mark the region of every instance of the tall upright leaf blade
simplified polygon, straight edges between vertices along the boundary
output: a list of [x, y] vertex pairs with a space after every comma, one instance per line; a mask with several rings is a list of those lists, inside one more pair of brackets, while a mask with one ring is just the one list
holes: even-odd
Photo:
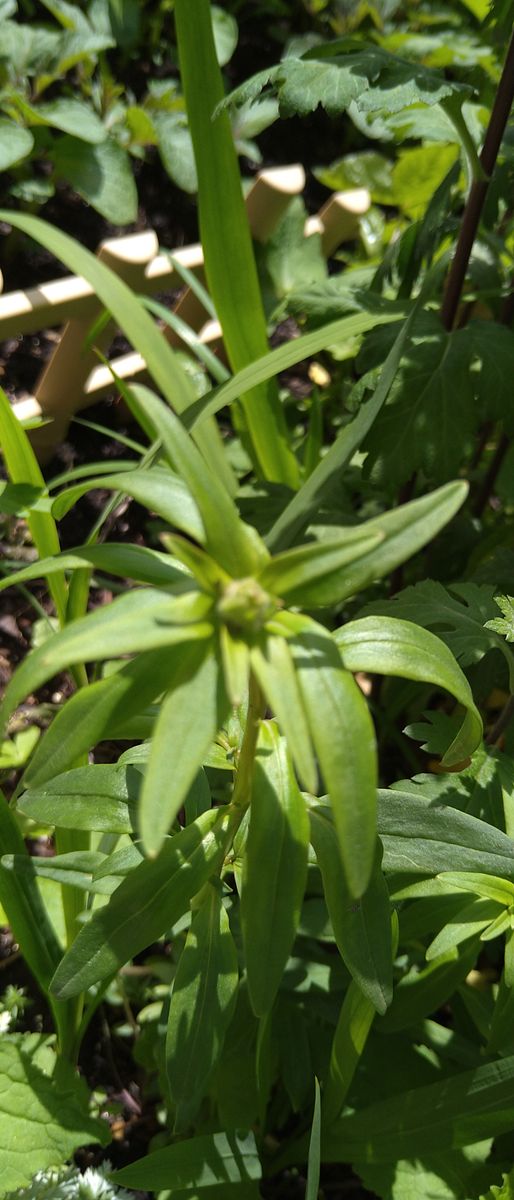
[[218, 663], [209, 643], [198, 642], [190, 644], [184, 651], [180, 668], [160, 711], [152, 741], [150, 755], [140, 799], [139, 816], [140, 830], [146, 853], [154, 858], [161, 849], [166, 835], [183, 804], [217, 730], [222, 724], [228, 710], [228, 701], [223, 705], [224, 694], [220, 682]]
[[336, 832], [330, 811], [319, 804], [310, 807], [311, 840], [322, 877], [327, 906], [338, 948], [346, 965], [362, 992], [380, 1014], [384, 1013], [391, 1002], [393, 985], [391, 923], [389, 893], [381, 871], [382, 848], [377, 846], [377, 855], [368, 887], [359, 901], [354, 901], [348, 890], [342, 870]]
[[262, 722], [254, 771], [249, 828], [244, 860], [241, 905], [241, 917], [249, 993], [253, 1009], [258, 1016], [265, 1016], [272, 1007], [294, 939], [299, 920], [306, 880], [309, 827], [305, 805], [294, 776], [285, 743], [273, 722]]
[[227, 809], [211, 809], [168, 841], [157, 860], [144, 860], [123, 881], [106, 906], [96, 911], [91, 919], [80, 931], [75, 941], [63, 959], [52, 981], [52, 992], [61, 999], [75, 995], [112, 975], [133, 956], [157, 940], [185, 912], [192, 897], [221, 865], [233, 830], [240, 816]]
[[237, 954], [219, 887], [208, 884], [193, 918], [179, 962], [173, 985], [166, 1039], [166, 1069], [171, 1095], [177, 1109], [175, 1124], [177, 1130], [187, 1128], [194, 1117], [210, 1076], [220, 1056], [235, 1002], [238, 982], [238, 965]]
[[164, 405], [149, 389], [140, 385], [133, 385], [131, 392], [135, 415], [139, 409], [151, 420], [156, 436], [160, 436], [164, 451], [172, 466], [180, 472], [199, 509], [207, 537], [207, 548], [221, 565], [231, 574], [237, 577], [252, 572], [266, 560], [266, 551], [256, 532], [251, 530], [239, 517], [234, 503], [212, 472], [175, 413]]
[[315, 1077], [315, 1101], [309, 1146], [307, 1180], [305, 1195], [305, 1200], [317, 1200], [319, 1191], [321, 1156], [320, 1144], [321, 1128], [321, 1094], [318, 1079]]
[[[223, 97], [222, 79], [215, 52], [209, 0], [197, 0], [193, 6], [186, 0], [176, 0], [175, 17], [182, 81], [198, 173], [200, 230], [209, 287], [222, 328], [229, 359], [234, 371], [245, 366], [267, 350], [266, 324], [230, 123], [226, 111], [213, 119], [214, 109]], [[298, 482], [298, 466], [288, 443], [286, 425], [275, 386], [248, 393], [242, 398], [242, 407], [255, 456], [265, 478], [295, 486]], [[222, 199], [220, 204], [220, 179], [222, 183]]]
[[341, 855], [350, 892], [355, 898], [364, 894], [370, 880], [375, 852], [377, 767], [374, 730], [365, 699], [350, 673], [345, 670], [335, 643], [322, 627], [307, 619], [288, 614], [288, 622], [297, 635], [290, 642], [313, 742], [331, 802]]
[[[25, 960], [40, 986], [45, 992], [61, 958], [62, 950], [46, 911], [37, 883], [36, 876], [20, 876], [0, 865], [0, 902], [8, 920], [14, 939], [22, 946]], [[0, 795], [0, 847], [2, 855], [9, 854], [28, 856], [18, 824], [1, 792]]]
[[[46, 484], [27, 436], [16, 418], [5, 392], [0, 387], [0, 446], [11, 481], [15, 484], [27, 483], [38, 489], [46, 490]], [[60, 552], [60, 543], [54, 519], [49, 513], [29, 508], [27, 520], [32, 537], [40, 558], [45, 558]], [[66, 613], [67, 589], [65, 578], [63, 574], [49, 580], [49, 587], [60, 622], [64, 622]]]

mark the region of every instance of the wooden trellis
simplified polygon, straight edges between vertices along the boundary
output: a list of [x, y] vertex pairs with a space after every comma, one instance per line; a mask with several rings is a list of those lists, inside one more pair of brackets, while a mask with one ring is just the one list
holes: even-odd
[[[99, 365], [95, 351], [83, 349], [89, 329], [102, 312], [102, 306], [88, 282], [80, 276], [68, 276], [29, 289], [0, 294], [0, 342], [10, 337], [62, 326], [62, 333], [36, 384], [33, 395], [14, 400], [14, 410], [22, 422], [51, 417], [48, 423], [32, 431], [31, 438], [40, 459], [45, 460], [65, 437], [70, 419], [77, 412], [96, 402], [113, 388], [112, 374], [107, 366]], [[199, 243], [180, 248], [171, 255], [160, 251], [155, 232], [147, 231], [101, 242], [97, 256], [137, 293], [148, 295], [181, 287], [182, 278], [173, 261], [202, 277], [203, 255]], [[245, 198], [253, 238], [263, 243], [269, 238], [292, 198], [303, 191], [305, 180], [303, 167], [295, 166], [261, 171]], [[358, 231], [358, 219], [369, 209], [370, 197], [365, 188], [334, 194], [317, 214], [306, 221], [305, 236], [320, 233], [323, 252], [327, 258], [343, 242], [354, 238]], [[173, 309], [199, 337], [204, 344], [220, 344], [221, 332], [219, 324], [210, 318], [195, 293], [187, 287]], [[145, 362], [137, 352], [131, 351], [112, 360], [112, 368], [121, 379], [128, 381], [144, 377]], [[117, 331], [115, 322], [109, 321], [94, 342], [106, 354]], [[176, 332], [167, 326], [162, 333], [173, 345], [188, 349]]]

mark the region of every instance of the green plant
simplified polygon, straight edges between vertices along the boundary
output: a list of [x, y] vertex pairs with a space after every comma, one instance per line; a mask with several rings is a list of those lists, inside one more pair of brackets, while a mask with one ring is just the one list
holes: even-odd
[[[72, 670], [75, 689], [35, 746], [1, 820], [0, 902], [55, 1020], [56, 1042], [15, 1033], [0, 1046], [0, 1072], [20, 1085], [14, 1117], [38, 1122], [51, 1100], [54, 1119], [25, 1164], [7, 1149], [2, 1186], [11, 1191], [108, 1129], [87, 1108], [84, 1086], [74, 1071], [86, 1030], [110, 989], [124, 989], [126, 964], [143, 954], [144, 970], [161, 978], [147, 950], [164, 937], [171, 950], [162, 977], [167, 995], [151, 996], [135, 1051], [162, 1092], [167, 1124], [144, 1157], [114, 1174], [115, 1184], [177, 1195], [258, 1196], [260, 1178], [305, 1168], [308, 1200], [323, 1186], [323, 1164], [349, 1162], [369, 1189], [396, 1200], [411, 1194], [476, 1200], [512, 1166], [504, 1136], [514, 1128], [512, 1010], [513, 809], [512, 496], [504, 498], [506, 532], [488, 502], [498, 476], [492, 469], [509, 426], [509, 377], [514, 351], [504, 292], [511, 259], [509, 52], [499, 85], [494, 27], [464, 26], [488, 54], [479, 120], [454, 51], [445, 75], [419, 57], [418, 27], [361, 22], [357, 39], [317, 45], [285, 59], [222, 104], [207, 3], [176, 2], [178, 42], [197, 165], [208, 283], [221, 318], [232, 376], [200, 396], [141, 301], [73, 239], [28, 214], [0, 214], [85, 277], [147, 363], [155, 388], [119, 385], [146, 447], [136, 463], [47, 486], [3, 392], [1, 442], [9, 476], [0, 503], [27, 519], [39, 560], [4, 577], [0, 589], [46, 578], [60, 627], [31, 651], [5, 689], [2, 720], [56, 675]], [[428, 171], [418, 195], [406, 193], [403, 150], [390, 168], [367, 148], [336, 167], [351, 181], [374, 181], [376, 202], [395, 209], [376, 262], [360, 242], [350, 271], [281, 290], [278, 312], [295, 314], [298, 337], [268, 352], [251, 246], [245, 228], [225, 107], [256, 96], [269, 86], [283, 111], [349, 110], [356, 127], [384, 140], [413, 121], [419, 141], [428, 119], [451, 140], [442, 181], [429, 145], [416, 147]], [[60, 553], [58, 523], [90, 488], [99, 486], [143, 503], [164, 525], [160, 548], [99, 541], [100, 521], [85, 544]], [[331, 387], [309, 407], [267, 386], [279, 372], [321, 354]], [[418, 7], [426, 59], [442, 53], [447, 18]], [[56, 832], [54, 857], [29, 856], [21, 836], [27, 821]], [[96, 570], [125, 582], [110, 605], [86, 611]], [[295, 234], [283, 248], [284, 230], [260, 258], [271, 279], [280, 277], [280, 253], [305, 254]], [[241, 482], [235, 497], [221, 456], [215, 414], [223, 412], [224, 444]], [[214, 182], [221, 163], [227, 184], [227, 218], [215, 223]], [[129, 743], [112, 763], [91, 763], [88, 756], [102, 742]], [[494, 684], [505, 702], [492, 720], [488, 702]], [[46, 899], [51, 887], [62, 905], [57, 919]], [[472, 434], [481, 429], [481, 453], [473, 457]]]

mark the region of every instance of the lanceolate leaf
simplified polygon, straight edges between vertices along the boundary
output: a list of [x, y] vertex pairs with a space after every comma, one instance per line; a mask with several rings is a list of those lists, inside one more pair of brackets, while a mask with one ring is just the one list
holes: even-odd
[[374, 730], [365, 699], [350, 673], [345, 670], [335, 643], [322, 627], [306, 619], [289, 614], [288, 621], [296, 636], [290, 643], [312, 738], [324, 780], [329, 793], [343, 864], [350, 893], [356, 897], [363, 895], [369, 883], [375, 853], [377, 768]]
[[80, 931], [74, 943], [62, 961], [53, 979], [52, 992], [61, 999], [70, 997], [111, 976], [127, 961], [161, 936], [186, 910], [191, 898], [221, 865], [233, 831], [241, 816], [228, 809], [211, 809], [168, 841], [158, 859], [142, 862], [122, 883], [106, 906], [96, 911], [91, 919]]
[[237, 954], [219, 887], [207, 884], [200, 905], [194, 915], [179, 962], [173, 985], [166, 1041], [166, 1068], [171, 1095], [177, 1109], [175, 1129], [187, 1128], [194, 1117], [208, 1081], [221, 1053], [226, 1031], [233, 1011], [238, 983], [238, 967]]
[[413, 623], [385, 617], [371, 617], [351, 622], [337, 631], [334, 636], [346, 667], [353, 672], [361, 671], [389, 675], [395, 675], [432, 683], [449, 691], [467, 711], [468, 716], [455, 739], [444, 755], [443, 764], [450, 767], [470, 756], [480, 743], [482, 734], [482, 722], [473, 700], [469, 684], [453, 657], [441, 640]]
[[18, 807], [24, 814], [40, 824], [78, 830], [90, 830], [121, 833], [131, 832], [135, 827], [135, 809], [142, 778], [140, 773], [134, 766], [102, 765], [78, 767], [52, 779], [38, 788], [29, 789], [18, 799]]
[[320, 1153], [321, 1115], [321, 1095], [318, 1081], [315, 1077], [315, 1100], [308, 1155], [308, 1168], [305, 1200], [317, 1200], [319, 1191], [321, 1154]]
[[[0, 387], [0, 445], [9, 476], [13, 484], [30, 484], [37, 489], [45, 489], [45, 482], [36, 458], [26, 434], [20, 425], [5, 393]], [[36, 511], [29, 508], [28, 519], [29, 528], [40, 558], [57, 554], [60, 549], [59, 539], [54, 520], [50, 514]], [[49, 586], [61, 623], [66, 615], [67, 591], [64, 575], [51, 580]]]
[[[14, 939], [22, 946], [25, 960], [42, 989], [46, 990], [61, 957], [62, 950], [48, 916], [34, 875], [19, 876], [0, 865], [0, 902], [8, 920]], [[2, 853], [25, 857], [30, 862], [17, 822], [2, 794], [0, 792], [0, 845]]]
[[326, 1134], [321, 1145], [326, 1161], [394, 1162], [399, 1159], [411, 1157], [413, 1143], [419, 1155], [468, 1145], [513, 1129], [514, 1117], [513, 1085], [514, 1075], [514, 1058], [508, 1057], [449, 1077], [424, 1087], [410, 1090], [372, 1105], [358, 1113], [342, 1117]]
[[439, 581], [425, 580], [405, 589], [389, 600], [373, 603], [374, 613], [381, 613], [409, 621], [437, 632], [438, 637], [444, 641], [461, 664], [466, 666], [479, 661], [489, 650], [502, 647], [502, 640], [494, 631], [489, 630], [488, 619], [495, 616], [494, 589], [488, 585], [479, 585], [472, 582], [457, 583], [446, 589]]
[[409, 782], [396, 789], [378, 791], [378, 829], [384, 848], [383, 866], [386, 873], [397, 872], [418, 876], [436, 875], [444, 871], [482, 872], [514, 880], [514, 842], [504, 833], [485, 822], [440, 802], [432, 802], [421, 794], [415, 783]]
[[27, 787], [38, 788], [70, 768], [82, 754], [89, 752], [100, 741], [119, 735], [119, 728], [137, 714], [141, 713], [152, 701], [171, 687], [190, 644], [187, 640], [177, 645], [139, 653], [136, 658], [122, 665], [119, 670], [76, 692], [60, 710], [41, 740], [24, 774], [24, 782]]
[[269, 565], [264, 568], [259, 577], [262, 586], [280, 596], [286, 605], [297, 605], [305, 607], [320, 607], [338, 602], [340, 598], [342, 573], [345, 567], [373, 551], [384, 539], [384, 535], [378, 528], [368, 533], [365, 526], [340, 531], [339, 535], [292, 549], [276, 556]]
[[60, 572], [79, 570], [88, 564], [102, 571], [138, 582], [171, 587], [175, 584], [188, 584], [184, 579], [184, 572], [172, 563], [170, 555], [141, 546], [122, 543], [110, 543], [97, 545], [78, 547], [56, 557], [40, 560], [0, 580], [0, 591], [31, 580], [50, 576]]
[[53, 500], [52, 511], [56, 519], [61, 519], [80, 498], [93, 488], [99, 487], [114, 490], [130, 496], [168, 522], [173, 527], [179, 529], [202, 544], [205, 540], [205, 533], [198, 509], [190, 493], [180, 477], [170, 470], [160, 466], [155, 466], [150, 469], [142, 468], [93, 477], [84, 482], [64, 490]]
[[363, 993], [377, 1011], [383, 1015], [391, 1001], [393, 981], [390, 902], [387, 887], [381, 871], [381, 847], [377, 847], [377, 855], [368, 887], [361, 899], [356, 902], [349, 893], [341, 868], [339, 849], [331, 810], [317, 804], [309, 809], [311, 840], [322, 876], [326, 902], [337, 945], [345, 964]]
[[395, 989], [392, 1003], [386, 1014], [380, 1018], [379, 1027], [386, 1033], [397, 1032], [417, 1025], [420, 1021], [436, 1012], [446, 1000], [464, 980], [475, 964], [477, 956], [477, 944], [473, 942], [450, 949], [443, 955], [431, 961], [419, 971], [412, 969], [401, 979]]
[[130, 389], [135, 415], [139, 410], [150, 420], [156, 436], [161, 438], [164, 452], [170, 463], [182, 476], [199, 509], [206, 534], [207, 548], [219, 564], [236, 577], [253, 571], [267, 560], [267, 552], [257, 533], [249, 528], [239, 517], [235, 505], [184, 428], [182, 423], [172, 410], [164, 405], [154, 393], [141, 385], [135, 385]]
[[317, 771], [313, 754], [312, 743], [305, 710], [289, 646], [285, 638], [268, 635], [263, 642], [252, 647], [250, 656], [253, 671], [287, 741], [290, 752], [301, 780], [308, 791], [315, 792], [317, 783]]
[[295, 780], [285, 742], [272, 722], [262, 722], [254, 773], [249, 828], [243, 865], [241, 916], [249, 994], [255, 1014], [263, 1017], [272, 1007], [293, 942], [299, 921], [306, 880], [309, 827], [305, 803]]
[[340, 1012], [332, 1044], [329, 1071], [324, 1093], [324, 1118], [328, 1126], [338, 1115], [342, 1109], [376, 1014], [376, 1007], [363, 993], [353, 980], [347, 990]]
[[426, 957], [429, 962], [445, 954], [450, 950], [471, 938], [478, 940], [481, 932], [503, 911], [497, 902], [481, 898], [465, 905], [457, 911], [443, 927], [427, 948]]
[[[233, 1193], [235, 1200], [244, 1200], [254, 1193], [241, 1190], [255, 1181], [255, 1197], [259, 1195], [257, 1185], [262, 1173], [254, 1135], [242, 1136], [231, 1132], [211, 1134], [180, 1141], [173, 1145], [157, 1151], [114, 1173], [111, 1177], [117, 1185], [158, 1192], [171, 1187], [179, 1200], [184, 1200], [200, 1189], [206, 1189], [206, 1200], [215, 1194], [217, 1200], [222, 1200], [228, 1191]], [[211, 1188], [220, 1185], [216, 1193]]]
[[156, 725], [140, 800], [139, 817], [141, 835], [146, 852], [153, 857], [159, 852], [172, 822], [181, 808], [215, 734], [225, 720], [229, 706], [225, 697], [217, 660], [209, 643], [198, 642], [190, 644], [183, 656], [180, 671], [163, 705]]
[[[197, 0], [193, 6], [186, 0], [176, 0], [175, 15], [181, 72], [190, 129], [193, 141], [199, 184], [199, 216], [207, 279], [221, 325], [229, 359], [234, 370], [244, 367], [267, 350], [266, 325], [231, 128], [227, 112], [213, 119], [212, 112], [223, 96], [223, 82], [216, 58], [211, 19], [211, 7], [208, 0]], [[298, 486], [298, 467], [288, 442], [287, 430], [276, 387], [272, 384], [240, 397], [255, 457], [266, 479]], [[218, 190], [220, 177], [223, 181], [223, 204], [219, 205]]]
[[34, 651], [23, 662], [8, 686], [0, 712], [0, 723], [5, 720], [21, 700], [32, 690], [36, 690], [49, 678], [73, 664], [105, 659], [142, 650], [164, 647], [196, 638], [207, 639], [213, 631], [208, 619], [211, 599], [194, 592], [176, 597], [154, 589], [133, 589], [105, 606], [71, 623]]

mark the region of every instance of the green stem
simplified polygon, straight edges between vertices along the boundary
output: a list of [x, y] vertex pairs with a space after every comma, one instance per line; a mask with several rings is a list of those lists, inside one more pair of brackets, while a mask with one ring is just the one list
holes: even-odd
[[250, 678], [248, 710], [246, 725], [238, 761], [237, 773], [232, 800], [233, 806], [245, 809], [250, 805], [253, 776], [254, 763], [260, 724], [265, 712], [265, 701], [255, 678], [252, 674]]

